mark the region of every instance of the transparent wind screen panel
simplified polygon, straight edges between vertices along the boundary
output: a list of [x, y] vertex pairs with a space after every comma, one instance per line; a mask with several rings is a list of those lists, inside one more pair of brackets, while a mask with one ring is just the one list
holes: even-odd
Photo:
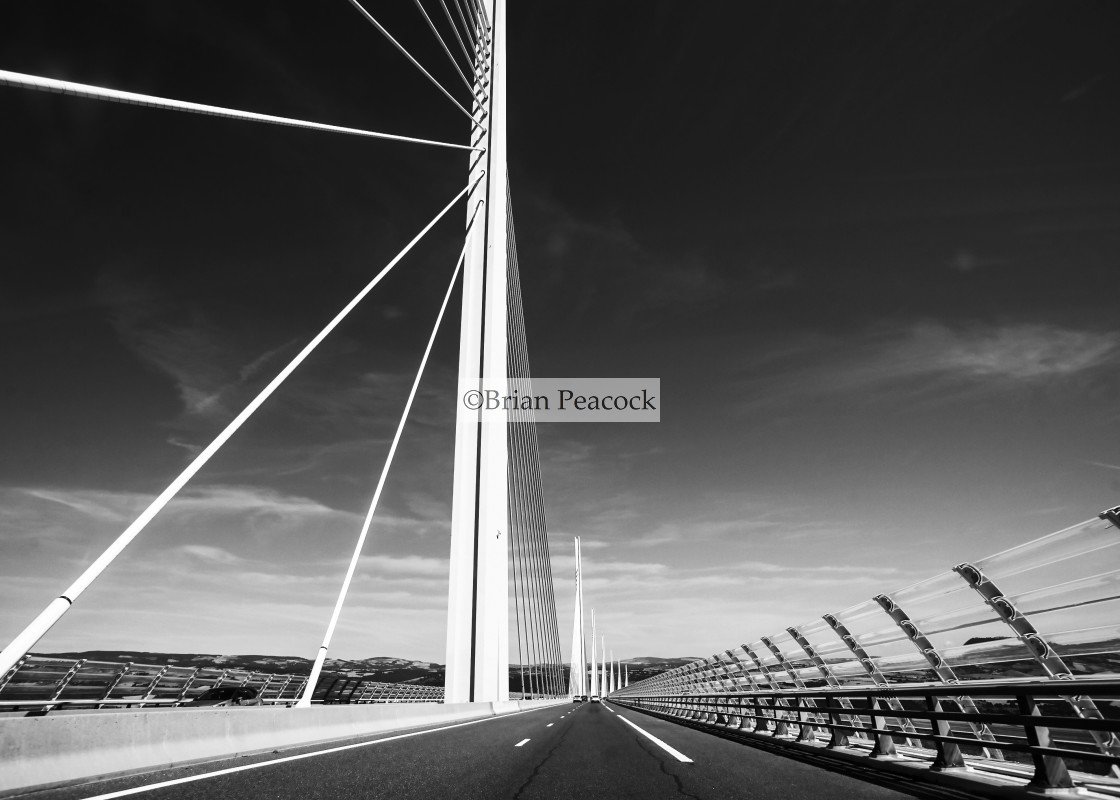
[[862, 663], [855, 659], [829, 666], [833, 676], [842, 686], [869, 686], [874, 685], [874, 681]]
[[728, 664], [725, 658], [719, 657], [715, 663], [715, 676], [724, 691], [739, 691], [739, 681]]
[[747, 645], [756, 658], [770, 673], [773, 681], [778, 688], [793, 688], [793, 681], [769, 649], [762, 641], [758, 640]]
[[1043, 639], [1048, 642], [1053, 638], [1067, 632], [1113, 626], [1120, 618], [1120, 601], [1111, 601], [1084, 606], [1071, 607], [1058, 609], [1048, 612], [1034, 614], [1028, 617]]
[[946, 664], [956, 670], [961, 677], [972, 680], [984, 678], [1000, 679], [1041, 676], [1046, 674], [1028, 647], [1014, 635], [1006, 635], [1002, 637], [973, 642], [969, 644], [947, 648], [940, 653]]
[[[837, 670], [843, 675], [857, 674], [866, 677], [866, 672], [849, 649], [827, 623], [822, 620], [817, 620], [798, 627], [799, 633], [804, 637], [816, 654], [823, 662], [830, 675], [839, 682]], [[803, 675], [810, 674], [807, 669]], [[807, 684], [809, 679], [805, 677]]]
[[814, 665], [791, 635], [785, 630], [768, 637], [796, 671], [808, 667], [814, 667]]
[[980, 560], [972, 562], [1006, 594], [1017, 594], [1079, 579], [1084, 576], [1120, 569], [1120, 532], [1106, 520], [1093, 519]]
[[756, 667], [753, 661], [746, 653], [741, 646], [732, 650], [733, 657], [738, 660], [737, 668], [745, 673], [754, 683], [758, 688], [767, 689], [772, 688], [771, 683], [767, 677]]
[[821, 686], [826, 684], [821, 672], [793, 637], [786, 630], [769, 637], [771, 642], [777, 647], [793, 670], [792, 679], [795, 684], [801, 684], [811, 687]]
[[1120, 618], [1120, 570], [1113, 570], [1072, 581], [1010, 596], [1009, 600], [1019, 612], [1028, 617], [1040, 632], [1054, 632], [1109, 624]]
[[957, 647], [979, 638], [1004, 637], [1012, 633], [1008, 627], [978, 593], [969, 589], [972, 600], [971, 605], [948, 612], [928, 617], [915, 617], [911, 615], [911, 620], [915, 626], [938, 652], [950, 647]]
[[799, 632], [808, 642], [818, 656], [827, 663], [834, 661], [843, 661], [853, 658], [850, 650], [831, 627], [823, 619], [812, 621], [798, 627]]
[[1120, 624], [1110, 625], [1064, 632], [1048, 637], [1047, 641], [1054, 653], [1060, 656], [1073, 675], [1080, 676], [1111, 676], [1120, 673]]
[[938, 682], [939, 678], [924, 655], [912, 646], [909, 652], [890, 655], [875, 659], [877, 666], [890, 683], [929, 682]]
[[907, 616], [916, 621], [928, 618], [941, 616], [961, 610], [984, 605], [983, 601], [959, 574], [951, 570], [939, 574], [903, 589], [890, 593], [891, 597]]
[[909, 637], [904, 635], [895, 623], [888, 618], [889, 621], [901, 635], [890, 640], [870, 643], [863, 645], [866, 652], [877, 664], [883, 659], [901, 657], [906, 657], [918, 652], [916, 645]]
[[972, 605], [949, 612], [928, 617], [910, 618], [916, 627], [932, 641], [938, 636], [971, 629], [976, 627], [989, 625], [994, 621], [1003, 624], [997, 615], [977, 593], [973, 592], [976, 602]]
[[874, 650], [890, 649], [892, 644], [897, 644], [899, 640], [905, 638], [899, 628], [877, 601], [869, 600], [836, 615], [837, 620], [843, 624], [859, 645], [872, 655]]

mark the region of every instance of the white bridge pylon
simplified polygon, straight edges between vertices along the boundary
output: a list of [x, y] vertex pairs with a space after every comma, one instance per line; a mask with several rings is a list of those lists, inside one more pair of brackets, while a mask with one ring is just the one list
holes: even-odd
[[[479, 412], [457, 403], [446, 656], [445, 702], [485, 702], [509, 700], [509, 588], [508, 557], [511, 535], [509, 514], [507, 412], [503, 409]], [[508, 378], [507, 355], [508, 196], [506, 152], [505, 0], [483, 0], [491, 26], [489, 42], [481, 28], [476, 49], [477, 62], [486, 65], [477, 72], [471, 141], [486, 152], [471, 159], [469, 180], [474, 188], [468, 198], [468, 221], [477, 207], [481, 223], [469, 228], [464, 270], [457, 399], [472, 390], [496, 389], [505, 397]]]
[[586, 639], [584, 625], [582, 571], [580, 544], [580, 537], [574, 537], [575, 559], [575, 590], [571, 660], [569, 693], [574, 696], [580, 696], [587, 695], [587, 670], [588, 662], [586, 650]]

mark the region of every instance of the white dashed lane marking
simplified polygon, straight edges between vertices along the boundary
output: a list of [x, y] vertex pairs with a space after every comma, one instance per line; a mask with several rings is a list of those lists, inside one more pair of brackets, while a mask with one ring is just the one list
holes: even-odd
[[661, 740], [635, 724], [625, 717], [618, 715], [620, 720], [626, 723], [659, 746], [679, 761], [686, 763], [693, 763], [693, 760], [689, 758]]
[[530, 741], [530, 740], [531, 739], [527, 738], [521, 741], [514, 746], [516, 747], [520, 747]]

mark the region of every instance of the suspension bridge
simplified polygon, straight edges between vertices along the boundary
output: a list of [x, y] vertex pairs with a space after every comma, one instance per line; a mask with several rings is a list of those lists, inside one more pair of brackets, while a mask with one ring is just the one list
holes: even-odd
[[[1092, 520], [842, 610], [728, 646], [714, 656], [635, 682], [585, 601], [580, 540], [576, 538], [571, 645], [562, 652], [537, 433], [532, 413], [515, 407], [488, 414], [456, 403], [444, 687], [423, 687], [327, 673], [332, 643], [415, 398], [456, 286], [461, 286], [457, 397], [484, 386], [505, 393], [531, 379], [507, 156], [506, 0], [413, 0], [455, 78], [449, 89], [368, 8], [352, 0], [357, 22], [370, 27], [466, 119], [462, 142], [413, 137], [0, 70], [5, 91], [36, 91], [170, 112], [215, 117], [214, 124], [256, 123], [463, 153], [463, 186], [320, 330], [96, 559], [3, 649], [0, 664], [0, 794], [105, 798], [155, 793], [167, 796], [250, 796], [507, 797], [848, 797], [1069, 795], [1120, 797], [1120, 590], [1120, 509], [1108, 509]], [[35, 646], [208, 462], [432, 230], [457, 214], [464, 223], [462, 244], [340, 585], [309, 674], [300, 676], [102, 662], [59, 662], [30, 655]], [[205, 708], [207, 691], [245, 691], [253, 706]]]

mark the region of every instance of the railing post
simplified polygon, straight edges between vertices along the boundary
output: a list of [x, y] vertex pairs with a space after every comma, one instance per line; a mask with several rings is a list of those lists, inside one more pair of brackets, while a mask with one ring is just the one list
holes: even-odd
[[[827, 702], [830, 708], [828, 712], [828, 716], [832, 726], [830, 729], [830, 736], [827, 748], [845, 747], [849, 745], [849, 740], [846, 729], [841, 727], [844, 723], [843, 716], [832, 709], [833, 702], [830, 698]], [[840, 706], [842, 698], [836, 697], [836, 704]]]
[[798, 717], [799, 731], [797, 741], [815, 741], [815, 732], [813, 726], [806, 721], [806, 717], [811, 714], [806, 710], [811, 706], [807, 700], [803, 702], [802, 698], [795, 698], [795, 706]]
[[[937, 771], [967, 768], [964, 761], [959, 745], [954, 742], [946, 742], [936, 737], [934, 741], [937, 755], [931, 769]], [[931, 718], [932, 727], [937, 737], [951, 736], [952, 732], [948, 721], [938, 718]], [[927, 710], [935, 714], [942, 712], [943, 708], [941, 698], [930, 695], [925, 698]]]
[[85, 663], [85, 659], [79, 659], [73, 663], [67, 672], [56, 685], [55, 690], [49, 699], [54, 700], [58, 699], [71, 681]]
[[[1052, 742], [1049, 729], [1028, 722], [1024, 726], [1026, 738], [1031, 749], [1031, 757], [1035, 767], [1034, 775], [1029, 784], [1030, 787], [1042, 789], [1057, 789], [1072, 788], [1073, 784], [1066, 765], [1061, 757], [1042, 753], [1035, 749], [1052, 747]], [[1030, 695], [1023, 694], [1015, 696], [1021, 716], [1042, 716], [1034, 697]]]
[[878, 732], [886, 729], [886, 718], [879, 713], [880, 709], [879, 698], [871, 696], [869, 700], [869, 713], [874, 733], [874, 746], [870, 754], [872, 758], [896, 757], [895, 745], [890, 734]]
[[[108, 701], [111, 697], [114, 690], [124, 677], [132, 663], [127, 663], [120, 666], [114, 679], [109, 682], [105, 690], [102, 694], [101, 701]], [[100, 704], [96, 707], [101, 708]]]
[[185, 679], [176, 699], [176, 705], [183, 702], [197, 677], [200, 671], [200, 667], [194, 667], [192, 673]]
[[144, 692], [143, 697], [145, 699], [151, 699], [160, 681], [170, 668], [170, 665], [165, 665], [153, 676]]

